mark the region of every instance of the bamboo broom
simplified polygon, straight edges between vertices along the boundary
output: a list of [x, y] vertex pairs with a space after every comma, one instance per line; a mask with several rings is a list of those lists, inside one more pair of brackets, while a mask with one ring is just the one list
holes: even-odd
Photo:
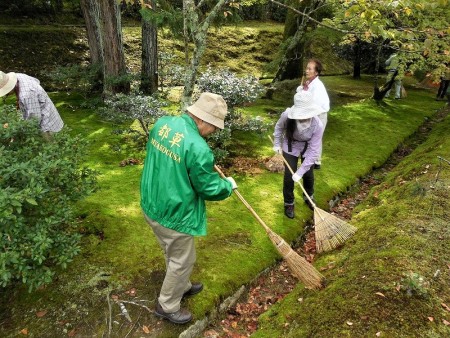
[[[324, 286], [325, 278], [305, 259], [299, 255], [277, 234], [270, 229], [246, 201], [237, 189], [233, 189], [235, 194], [264, 228], [270, 239], [278, 251], [285, 260], [293, 275], [303, 282], [308, 289], [320, 289]], [[226, 178], [222, 171], [215, 165], [215, 170], [219, 173], [222, 178]]]
[[[304, 194], [307, 198], [314, 209], [314, 216], [316, 248], [318, 253], [332, 250], [342, 244], [356, 232], [357, 228], [335, 216], [317, 207], [304, 188], [300, 181], [298, 182]], [[286, 166], [293, 176], [294, 172], [285, 158], [281, 156]], [[273, 142], [271, 137], [268, 138]]]

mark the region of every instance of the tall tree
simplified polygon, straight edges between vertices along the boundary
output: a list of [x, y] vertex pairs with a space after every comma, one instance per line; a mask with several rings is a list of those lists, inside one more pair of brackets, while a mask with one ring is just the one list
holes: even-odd
[[130, 81], [127, 76], [127, 72], [123, 46], [121, 20], [119, 4], [114, 0], [99, 0], [99, 6], [100, 4], [103, 32], [104, 61], [105, 67], [105, 74], [104, 90], [106, 94], [113, 93], [129, 93], [130, 89]]
[[[140, 90], [146, 94], [152, 94], [158, 90], [158, 51], [157, 28], [153, 22], [143, 14], [142, 17], [142, 58], [141, 81]], [[154, 11], [156, 4], [156, 0], [144, 0], [144, 7], [143, 11], [149, 10]]]
[[96, 82], [94, 85], [95, 90], [102, 92], [103, 90], [104, 65], [103, 40], [103, 36], [101, 27], [100, 8], [97, 0], [81, 0], [80, 3], [85, 22], [88, 40], [88, 44], [90, 53], [90, 64], [98, 68], [98, 74]]
[[[183, 108], [190, 104], [192, 96], [194, 90], [194, 86], [200, 62], [205, 50], [207, 41], [207, 34], [211, 24], [221, 12], [221, 9], [231, 0], [219, 0], [211, 8], [206, 11], [205, 1], [201, 0], [196, 5], [194, 0], [183, 0], [183, 11], [185, 27], [184, 31], [187, 36], [185, 36], [186, 40], [193, 43], [192, 57], [190, 57], [189, 66], [186, 73], [182, 101]], [[186, 56], [190, 52], [186, 49]]]
[[309, 44], [307, 32], [310, 28], [317, 25], [317, 21], [311, 19], [317, 16], [317, 12], [324, 6], [326, 0], [289, 0], [286, 5], [278, 1], [270, 0], [276, 4], [296, 10], [287, 12], [285, 23], [284, 36], [284, 46], [282, 52], [283, 54], [273, 81], [279, 81], [298, 78], [303, 74], [303, 60], [305, 56], [306, 49]]

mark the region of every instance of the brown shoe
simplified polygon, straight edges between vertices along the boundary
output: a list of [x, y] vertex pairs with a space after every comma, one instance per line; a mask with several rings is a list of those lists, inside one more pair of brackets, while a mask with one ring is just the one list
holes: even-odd
[[196, 295], [197, 294], [203, 290], [203, 284], [201, 283], [193, 283], [190, 289], [183, 294], [182, 298], [184, 298]]
[[156, 316], [166, 319], [173, 323], [178, 324], [184, 324], [190, 322], [192, 319], [192, 315], [188, 310], [180, 308], [177, 312], [171, 313], [164, 312], [164, 311], [158, 301], [156, 307], [155, 312], [154, 312]]

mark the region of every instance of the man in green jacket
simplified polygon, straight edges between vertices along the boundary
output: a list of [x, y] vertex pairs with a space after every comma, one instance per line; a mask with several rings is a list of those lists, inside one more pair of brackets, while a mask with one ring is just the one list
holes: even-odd
[[212, 133], [218, 128], [223, 129], [228, 107], [221, 95], [204, 92], [195, 103], [187, 108], [187, 113], [180, 116], [166, 116], [159, 119], [151, 131], [147, 145], [147, 154], [141, 180], [141, 205], [146, 220], [151, 226], [164, 253], [166, 262], [166, 273], [156, 307], [155, 314], [174, 323], [183, 324], [193, 319], [189, 310], [180, 308], [182, 298], [196, 294], [203, 289], [202, 283], [191, 283], [190, 278], [196, 258], [194, 236], [206, 236], [206, 217], [205, 200], [217, 201], [227, 198], [237, 186], [233, 178], [222, 179], [214, 169], [214, 156], [203, 137]]

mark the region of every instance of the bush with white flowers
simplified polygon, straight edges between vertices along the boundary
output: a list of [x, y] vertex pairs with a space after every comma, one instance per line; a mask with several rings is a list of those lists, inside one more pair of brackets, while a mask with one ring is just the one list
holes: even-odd
[[221, 95], [227, 103], [229, 112], [226, 117], [225, 122], [225, 129], [213, 134], [208, 138], [208, 142], [213, 150], [217, 161], [223, 161], [229, 154], [227, 149], [231, 142], [231, 136], [233, 131], [245, 131], [254, 132], [260, 135], [267, 131], [269, 126], [259, 117], [251, 117], [245, 116], [241, 110], [237, 108], [238, 106], [251, 103], [260, 97], [265, 88], [258, 82], [258, 79], [252, 76], [239, 77], [226, 68], [220, 69], [213, 69], [209, 67], [198, 79], [197, 84], [199, 93], [204, 92], [210, 92]]
[[197, 82], [200, 92], [210, 92], [221, 95], [225, 100], [230, 109], [243, 104], [252, 102], [259, 98], [264, 91], [264, 87], [259, 83], [257, 78], [253, 76], [249, 76], [239, 77], [227, 68], [215, 69], [208, 67], [206, 71], [199, 77]]

